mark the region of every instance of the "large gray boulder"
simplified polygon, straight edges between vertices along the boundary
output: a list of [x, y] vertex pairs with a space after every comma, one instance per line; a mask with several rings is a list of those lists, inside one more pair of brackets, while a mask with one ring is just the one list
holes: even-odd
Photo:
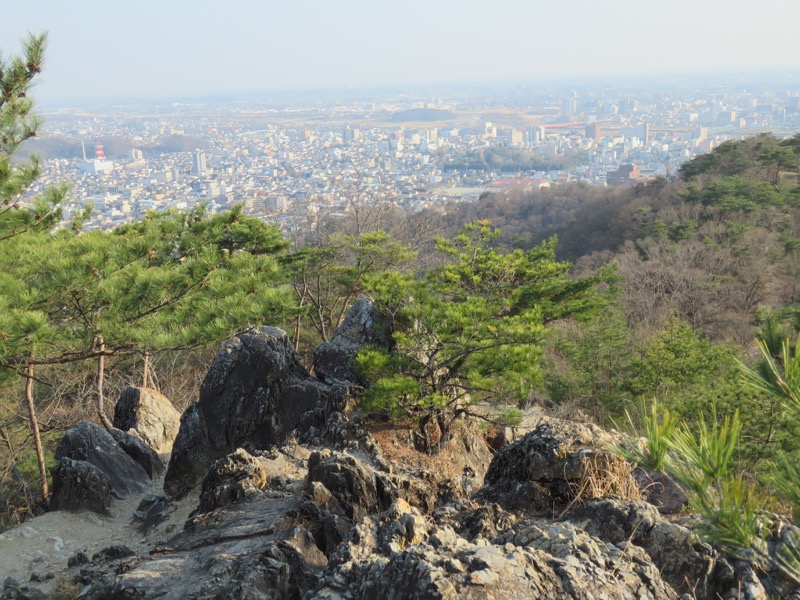
[[235, 337], [225, 342], [217, 354], [201, 387], [199, 401], [188, 408], [181, 417], [180, 429], [174, 445], [165, 481], [165, 491], [179, 498], [183, 497], [205, 474], [212, 462], [242, 447], [252, 450], [266, 450], [283, 443], [300, 424], [306, 427], [322, 424], [331, 410], [337, 410], [343, 401], [345, 391], [340, 387], [327, 385], [309, 375], [302, 365], [285, 332], [275, 327], [264, 327]]
[[391, 342], [389, 319], [379, 312], [370, 299], [361, 297], [351, 307], [341, 325], [334, 331], [330, 342], [326, 342], [317, 347], [313, 354], [314, 373], [320, 379], [327, 382], [340, 381], [362, 386], [366, 384], [366, 380], [361, 376], [351, 362], [358, 351], [366, 346], [372, 346], [389, 349]]
[[160, 454], [171, 452], [173, 442], [178, 432], [180, 423], [180, 414], [168, 399], [156, 390], [129, 386], [123, 389], [116, 404], [113, 422], [115, 428], [135, 434]]
[[118, 429], [113, 429], [108, 431], [123, 451], [145, 470], [151, 480], [164, 472], [164, 466], [155, 450], [140, 438]]
[[[107, 512], [111, 496], [123, 498], [140, 493], [148, 487], [151, 479], [144, 467], [128, 454], [108, 431], [92, 423], [82, 422], [67, 430], [55, 453], [57, 464], [52, 471], [53, 477], [53, 490], [50, 508], [54, 510], [64, 509], [73, 510], [85, 509], [103, 513]], [[127, 435], [120, 431], [121, 436]]]
[[61, 510], [74, 511], [86, 510], [104, 515], [109, 515], [112, 502], [112, 493], [110, 481], [110, 477], [97, 467], [89, 462], [62, 457], [51, 471], [54, 483], [54, 488], [49, 507], [51, 511]]

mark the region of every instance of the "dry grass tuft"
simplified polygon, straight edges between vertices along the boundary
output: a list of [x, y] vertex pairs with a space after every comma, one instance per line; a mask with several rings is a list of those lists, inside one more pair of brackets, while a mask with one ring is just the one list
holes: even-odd
[[562, 515], [569, 511], [572, 507], [585, 501], [603, 498], [609, 496], [614, 496], [636, 502], [644, 500], [642, 494], [632, 474], [634, 466], [622, 457], [602, 452], [596, 452], [583, 457], [581, 465], [581, 476], [579, 482], [571, 484], [574, 494], [573, 498], [564, 510]]

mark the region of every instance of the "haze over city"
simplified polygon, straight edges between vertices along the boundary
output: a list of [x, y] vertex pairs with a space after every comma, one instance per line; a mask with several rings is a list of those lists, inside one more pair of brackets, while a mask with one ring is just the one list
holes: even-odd
[[796, 24], [800, 19], [800, 3], [793, 0], [730, 0], [654, 2], [577, 0], [568, 4], [499, 0], [491, 3], [461, 0], [374, 2], [364, 0], [285, 2], [230, 1], [226, 3], [189, 1], [122, 3], [92, 0], [70, 3], [48, 0], [32, 3], [15, 2], [4, 8], [0, 29], [0, 48], [7, 55], [15, 51], [26, 32], [50, 31], [46, 69], [35, 95], [43, 103], [79, 98], [162, 97], [262, 91], [488, 82], [660, 77], [712, 73], [744, 76], [765, 71], [785, 77], [800, 76]]

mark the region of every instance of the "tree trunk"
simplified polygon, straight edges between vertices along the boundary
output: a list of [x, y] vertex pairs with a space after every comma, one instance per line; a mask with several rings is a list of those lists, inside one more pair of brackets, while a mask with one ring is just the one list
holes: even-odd
[[31, 431], [33, 435], [39, 468], [42, 497], [44, 502], [49, 502], [49, 492], [47, 480], [47, 473], [44, 453], [35, 407], [33, 395], [33, 365], [29, 363], [26, 367], [26, 384], [25, 393], [29, 414]]
[[150, 377], [150, 353], [146, 351], [143, 356], [143, 380], [142, 387], [145, 388], [149, 387]]
[[96, 341], [100, 354], [98, 358], [97, 381], [97, 407], [99, 419], [104, 427], [109, 431], [114, 427], [105, 412], [104, 391], [104, 353], [105, 347], [103, 337], [99, 336]]

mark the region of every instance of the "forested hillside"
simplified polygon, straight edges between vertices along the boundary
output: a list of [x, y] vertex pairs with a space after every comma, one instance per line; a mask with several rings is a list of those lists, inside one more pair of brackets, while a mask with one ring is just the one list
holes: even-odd
[[[20, 201], [39, 173], [37, 158], [17, 159], [20, 143], [35, 136], [38, 125], [27, 93], [41, 66], [45, 37], [30, 37], [24, 53], [0, 67], [0, 427], [3, 497], [11, 519], [38, 511], [47, 503], [53, 446], [65, 428], [87, 417], [111, 429], [105, 402], [127, 384], [161, 387], [181, 406], [196, 398], [199, 380], [193, 369], [223, 340], [247, 328], [265, 324], [285, 328], [302, 357], [329, 340], [355, 301], [368, 295], [384, 317], [385, 344], [360, 351], [352, 360], [363, 383], [359, 406], [366, 416], [405, 422], [417, 449], [434, 455], [447, 440], [456, 422], [476, 418], [492, 426], [516, 424], [525, 408], [537, 403], [570, 418], [622, 423], [635, 435], [644, 427], [648, 444], [620, 451], [656, 470], [669, 463], [710, 525], [710, 537], [730, 530], [734, 507], [751, 510], [762, 481], [771, 504], [800, 498], [797, 486], [785, 488], [775, 482], [797, 483], [800, 359], [793, 345], [800, 325], [797, 302], [800, 265], [800, 136], [782, 141], [768, 135], [722, 144], [716, 151], [685, 164], [676, 178], [618, 190], [563, 186], [525, 195], [489, 195], [474, 204], [446, 207], [444, 215], [404, 215], [383, 202], [354, 198], [344, 218], [324, 220], [304, 239], [289, 243], [275, 226], [244, 215], [240, 209], [208, 215], [203, 208], [149, 214], [143, 221], [110, 232], [82, 231], [83, 214], [65, 223], [58, 208], [68, 190], [50, 189], [32, 205]], [[748, 548], [756, 535], [748, 524], [730, 544]]]

